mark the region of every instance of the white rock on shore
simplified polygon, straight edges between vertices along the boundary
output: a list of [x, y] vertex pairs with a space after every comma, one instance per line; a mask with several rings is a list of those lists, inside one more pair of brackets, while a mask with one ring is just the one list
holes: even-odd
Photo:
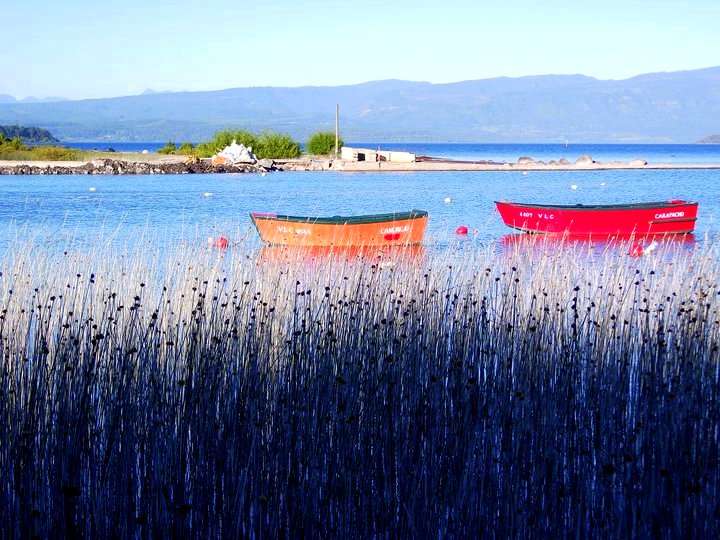
[[252, 153], [252, 147], [246, 147], [242, 144], [239, 144], [233, 139], [231, 144], [220, 151], [212, 157], [212, 165], [221, 165], [226, 164], [230, 165], [237, 164], [254, 164], [257, 160], [256, 156]]

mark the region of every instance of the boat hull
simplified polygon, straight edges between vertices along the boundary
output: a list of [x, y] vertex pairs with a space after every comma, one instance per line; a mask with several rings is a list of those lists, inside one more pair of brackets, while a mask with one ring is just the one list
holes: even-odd
[[577, 206], [559, 205], [538, 205], [496, 201], [496, 206], [505, 224], [515, 229], [532, 233], [605, 236], [614, 235], [658, 235], [691, 233], [694, 229], [697, 216], [698, 203], [678, 200], [672, 201], [615, 205]]
[[388, 246], [420, 244], [423, 239], [428, 217], [427, 211], [413, 210], [409, 212], [358, 216], [339, 216], [319, 218], [271, 214], [251, 213], [251, 218], [262, 240], [270, 245], [304, 246], [329, 246], [340, 247], [363, 246]]

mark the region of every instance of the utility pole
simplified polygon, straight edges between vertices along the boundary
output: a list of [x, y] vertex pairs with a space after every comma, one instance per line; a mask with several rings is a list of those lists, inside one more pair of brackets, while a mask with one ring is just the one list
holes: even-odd
[[339, 151], [338, 147], [339, 143], [339, 104], [336, 104], [336, 108], [335, 129], [335, 158], [337, 159], [339, 156]]

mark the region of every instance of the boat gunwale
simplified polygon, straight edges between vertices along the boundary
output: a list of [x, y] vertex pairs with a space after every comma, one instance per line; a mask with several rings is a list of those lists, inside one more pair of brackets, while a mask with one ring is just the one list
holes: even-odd
[[519, 203], [508, 201], [494, 201], [496, 205], [502, 205], [519, 208], [529, 208], [552, 209], [564, 211], [623, 211], [642, 210], [674, 208], [678, 208], [692, 206], [698, 207], [698, 202], [694, 201], [688, 201], [676, 202], [664, 201], [640, 203], [631, 203], [600, 205], [582, 205], [584, 204], [568, 205], [534, 204], [526, 203]]
[[684, 218], [663, 219], [661, 220], [659, 219], [651, 220], [647, 223], [650, 225], [662, 224], [667, 223], [676, 223], [693, 222], [697, 222], [697, 217], [686, 217]]
[[428, 212], [423, 210], [411, 210], [404, 212], [348, 216], [336, 216], [322, 217], [298, 216], [275, 214], [266, 214], [250, 212], [250, 216], [253, 221], [257, 220], [293, 222], [326, 225], [354, 225], [378, 223], [387, 223], [419, 219], [428, 217]]
[[567, 230], [561, 231], [547, 231], [529, 228], [505, 223], [510, 228], [529, 235], [533, 235], [553, 237], [558, 237], [565, 236], [572, 239], [593, 237], [600, 238], [614, 237], [625, 238], [643, 238], [647, 237], [660, 238], [668, 236], [673, 237], [680, 235], [694, 235], [694, 228], [686, 230], [655, 232], [650, 231], [646, 232], [635, 230], [629, 233], [623, 232], [575, 232]]

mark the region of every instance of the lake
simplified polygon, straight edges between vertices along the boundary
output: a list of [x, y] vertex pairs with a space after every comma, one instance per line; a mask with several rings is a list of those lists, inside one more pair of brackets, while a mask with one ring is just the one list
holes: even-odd
[[4, 247], [10, 239], [35, 237], [38, 243], [61, 244], [70, 240], [111, 234], [119, 241], [136, 237], [139, 229], [158, 242], [194, 242], [222, 234], [233, 239], [245, 235], [255, 236], [248, 214], [252, 211], [319, 216], [366, 214], [422, 209], [430, 212], [426, 239], [442, 245], [452, 239], [457, 226], [464, 225], [469, 229], [468, 241], [491, 242], [512, 233], [501, 221], [493, 202], [502, 198], [519, 202], [571, 204], [604, 204], [662, 200], [679, 198], [700, 201], [695, 237], [717, 234], [720, 211], [720, 187], [717, 170], [678, 170], [560, 171], [534, 172], [458, 172], [370, 173], [296, 172], [260, 174], [230, 174], [155, 176], [0, 176], [0, 241]]
[[[470, 228], [465, 246], [514, 246], [513, 238], [543, 238], [516, 234], [502, 224], [492, 202], [497, 199], [564, 204], [618, 203], [686, 198], [700, 201], [696, 238], [718, 235], [719, 170], [632, 170], [600, 171], [343, 173], [309, 172], [157, 176], [0, 176], [0, 294], [3, 353], [0, 358], [1, 463], [22, 457], [23, 467], [0, 467], [1, 509], [14, 518], [0, 521], [0, 529], [20, 537], [18, 522], [29, 523], [43, 537], [69, 523], [84, 531], [130, 531], [129, 535], [158, 531], [165, 536], [240, 536], [291, 529], [356, 537], [397, 529], [399, 536], [474, 536], [479, 526], [513, 537], [540, 530], [550, 536], [647, 536], [660, 529], [693, 537], [717, 537], [719, 399], [717, 362], [720, 265], [716, 247], [704, 258], [688, 252], [666, 264], [660, 257], [607, 257], [595, 266], [560, 251], [511, 250], [498, 258], [493, 248], [463, 251], [468, 257], [424, 257], [424, 247], [410, 260], [350, 263], [330, 257], [308, 263], [268, 264], [237, 247], [224, 252], [205, 248], [207, 236], [225, 235], [243, 247], [260, 246], [248, 215], [252, 211], [316, 215], [357, 214], [422, 209], [430, 211], [426, 251], [455, 244], [457, 225]], [[118, 244], [120, 250], [105, 250], [98, 238]], [[86, 241], [82, 248], [64, 255], [63, 247]]]

